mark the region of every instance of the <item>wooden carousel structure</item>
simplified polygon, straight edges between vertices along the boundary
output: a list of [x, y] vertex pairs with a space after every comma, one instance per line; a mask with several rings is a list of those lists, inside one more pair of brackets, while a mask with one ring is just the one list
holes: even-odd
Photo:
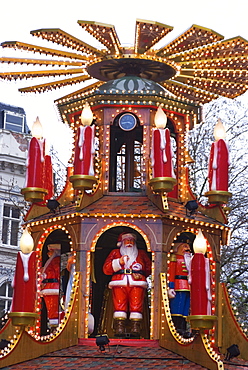
[[[195, 25], [161, 49], [154, 49], [155, 45], [171, 31], [172, 27], [152, 21], [137, 20], [134, 47], [121, 47], [114, 26], [94, 22], [78, 21], [79, 25], [103, 44], [103, 49], [97, 49], [59, 29], [42, 29], [31, 31], [33, 35], [66, 47], [67, 51], [17, 42], [3, 42], [2, 46], [46, 54], [50, 60], [1, 57], [1, 63], [17, 63], [40, 66], [46, 64], [46, 70], [0, 73], [0, 78], [9, 80], [33, 77], [76, 76], [20, 89], [23, 92], [41, 92], [94, 79], [93, 83], [57, 100], [56, 104], [62, 119], [73, 131], [74, 147], [68, 170], [67, 180], [63, 191], [58, 198], [54, 198], [53, 190], [51, 158], [45, 154], [45, 143], [37, 121], [29, 149], [26, 186], [22, 189], [23, 197], [31, 204], [25, 219], [25, 230], [34, 243], [34, 252], [24, 246], [17, 267], [21, 274], [29, 273], [29, 279], [16, 278], [15, 291], [24, 292], [31, 280], [37, 281], [37, 294], [28, 299], [32, 301], [28, 306], [18, 298], [6, 324], [2, 329], [1, 338], [9, 344], [2, 350], [0, 364], [5, 366], [75, 344], [80, 340], [98, 335], [107, 334], [110, 339], [114, 337], [112, 321], [111, 295], [107, 288], [109, 277], [103, 274], [102, 267], [106, 257], [116, 246], [118, 235], [124, 232], [133, 232], [136, 236], [138, 248], [143, 249], [149, 254], [152, 265], [148, 294], [144, 306], [144, 320], [141, 338], [159, 341], [160, 345], [210, 369], [224, 369], [222, 355], [235, 339], [243, 358], [247, 360], [247, 337], [236, 321], [225, 287], [220, 285], [220, 246], [227, 243], [229, 231], [224, 207], [232, 193], [228, 192], [228, 153], [224, 138], [218, 136], [211, 150], [209, 179], [208, 206], [199, 203], [190, 189], [188, 177], [190, 158], [187, 145], [187, 133], [200, 121], [201, 105], [221, 96], [234, 98], [247, 90], [247, 73], [245, 69], [248, 56], [248, 42], [241, 37], [225, 40], [223, 36], [209, 29]], [[194, 254], [192, 264], [205, 273], [204, 284], [200, 278], [197, 286], [192, 283], [191, 300], [194, 304], [188, 318], [191, 335], [186, 337], [176, 327], [172, 317], [168, 295], [169, 267], [175, 259], [176, 248], [179, 243], [187, 243]], [[48, 259], [47, 254], [51, 248], [59, 250], [60, 265], [57, 291], [58, 305], [56, 323], [49, 319], [50, 313], [44, 308], [43, 275]], [[206, 275], [210, 280], [208, 310], [198, 303], [205, 288]], [[65, 269], [69, 259], [71, 270]], [[232, 333], [226, 336], [226, 327]], [[199, 245], [204, 241], [204, 249]]]

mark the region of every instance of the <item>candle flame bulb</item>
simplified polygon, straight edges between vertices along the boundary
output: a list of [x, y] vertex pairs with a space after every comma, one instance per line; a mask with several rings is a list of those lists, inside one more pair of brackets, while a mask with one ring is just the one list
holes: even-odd
[[38, 117], [37, 117], [35, 122], [34, 122], [31, 130], [32, 136], [38, 139], [41, 139], [43, 136], [43, 130], [42, 126]]
[[226, 136], [226, 131], [224, 126], [220, 118], [219, 118], [217, 123], [216, 124], [214, 128], [214, 137], [216, 141], [220, 140], [221, 139], [225, 140]]
[[93, 118], [93, 114], [89, 104], [86, 102], [82, 111], [81, 117], [80, 117], [82, 125], [85, 126], [90, 126], [92, 122]]
[[26, 254], [30, 253], [33, 249], [34, 245], [34, 241], [32, 237], [28, 231], [28, 229], [26, 228], [23, 233], [20, 240], [20, 248], [23, 253]]
[[205, 254], [207, 249], [207, 246], [206, 241], [202, 233], [201, 229], [199, 229], [193, 244], [193, 248], [195, 253], [200, 253]]
[[167, 121], [167, 117], [162, 108], [160, 107], [162, 106], [158, 106], [157, 113], [156, 111], [155, 118], [155, 122], [156, 128], [161, 129], [165, 128]]

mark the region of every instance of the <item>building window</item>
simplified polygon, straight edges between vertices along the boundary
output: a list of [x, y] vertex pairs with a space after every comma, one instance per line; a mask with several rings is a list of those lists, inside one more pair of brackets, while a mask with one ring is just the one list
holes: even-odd
[[0, 317], [2, 317], [5, 313], [9, 311], [12, 299], [13, 293], [13, 289], [10, 282], [8, 281], [7, 281], [0, 286]]
[[16, 132], [21, 132], [19, 133], [25, 132], [25, 119], [24, 115], [15, 113], [14, 112], [4, 111], [4, 123], [3, 127], [4, 129]]
[[19, 230], [20, 220], [21, 214], [20, 209], [16, 207], [8, 205], [4, 205], [3, 213], [2, 234], [2, 240], [3, 244], [11, 245], [14, 246], [18, 246], [19, 234], [18, 236]]

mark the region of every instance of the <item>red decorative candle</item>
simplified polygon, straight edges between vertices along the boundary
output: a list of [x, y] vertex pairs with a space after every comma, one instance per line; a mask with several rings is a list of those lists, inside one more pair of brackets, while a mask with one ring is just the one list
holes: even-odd
[[33, 247], [33, 240], [31, 236], [26, 229], [24, 232], [20, 242], [20, 246], [22, 251], [18, 252], [16, 265], [16, 269], [14, 278], [13, 283], [13, 297], [11, 309], [11, 312], [24, 312], [35, 313], [35, 304], [37, 287], [36, 286], [36, 253], [32, 251]]
[[93, 158], [94, 152], [94, 126], [79, 126], [77, 133], [77, 138], [75, 147], [74, 170], [74, 175], [85, 175], [94, 176]]
[[31, 140], [29, 147], [28, 153], [27, 164], [26, 183], [26, 187], [31, 187], [44, 188], [44, 159], [45, 141], [42, 139], [38, 139], [34, 137]]
[[219, 119], [217, 125], [216, 123], [214, 134], [216, 141], [212, 144], [210, 153], [209, 168], [208, 179], [209, 177], [209, 191], [228, 191], [228, 177], [229, 155], [228, 148], [226, 143], [223, 138], [225, 137], [225, 131], [222, 123]]
[[155, 121], [156, 129], [153, 130], [152, 141], [152, 162], [153, 178], [164, 177], [175, 178], [173, 166], [172, 157], [173, 157], [171, 147], [170, 132], [168, 128], [164, 129], [166, 125], [167, 121], [167, 117], [163, 110], [161, 106], [159, 106], [155, 115]]
[[36, 122], [35, 120], [32, 130], [33, 137], [30, 142], [28, 153], [27, 163], [26, 182], [26, 186], [24, 187], [29, 187], [44, 188], [44, 170], [45, 162], [44, 164], [45, 148], [45, 141], [42, 137], [42, 128], [39, 120], [37, 116]]
[[191, 285], [191, 315], [211, 315], [211, 297], [210, 274], [209, 259], [203, 256], [206, 251], [206, 242], [200, 230], [195, 240], [193, 245], [195, 253], [192, 259], [191, 264], [191, 268], [189, 281]]
[[17, 259], [16, 268], [13, 286], [14, 291], [11, 310], [13, 312], [35, 312], [36, 286], [36, 260], [35, 251], [28, 254], [25, 254], [21, 252], [18, 252]]
[[170, 132], [168, 128], [164, 129], [153, 129], [152, 150], [152, 158], [153, 178], [160, 177], [166, 177], [175, 178], [175, 175], [173, 167], [171, 145]]
[[54, 189], [53, 174], [53, 170], [52, 165], [51, 156], [47, 155], [45, 155], [45, 165], [44, 172], [45, 170], [44, 183], [44, 187], [48, 192], [48, 193], [45, 197], [46, 200], [52, 198], [54, 194]]

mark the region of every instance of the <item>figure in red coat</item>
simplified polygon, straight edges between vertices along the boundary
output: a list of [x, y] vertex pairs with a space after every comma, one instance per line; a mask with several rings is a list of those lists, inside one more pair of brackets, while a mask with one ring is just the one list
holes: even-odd
[[170, 309], [172, 317], [173, 322], [178, 332], [186, 337], [188, 334], [186, 328], [186, 318], [189, 314], [190, 302], [190, 288], [188, 280], [189, 270], [190, 272], [191, 256], [191, 252], [190, 247], [187, 243], [183, 242], [176, 245], [176, 253], [171, 255], [170, 261], [168, 269], [169, 277], [169, 289], [168, 294], [170, 301]]
[[57, 326], [59, 322], [59, 299], [60, 277], [60, 262], [61, 244], [49, 244], [48, 247], [48, 254], [49, 258], [46, 262], [42, 270], [42, 277], [41, 296], [43, 296], [46, 306], [47, 310], [47, 314], [49, 321], [50, 327]]
[[112, 289], [114, 312], [114, 324], [115, 336], [123, 336], [125, 333], [126, 325], [125, 325], [128, 313], [131, 324], [131, 335], [138, 338], [140, 335], [144, 297], [147, 286], [146, 278], [151, 274], [151, 261], [147, 254], [144, 250], [138, 250], [136, 243], [136, 236], [131, 233], [123, 233], [119, 236], [117, 245], [121, 249], [115, 249], [110, 253], [105, 262], [103, 268], [104, 273], [108, 275], [112, 275], [112, 279], [108, 287]]

